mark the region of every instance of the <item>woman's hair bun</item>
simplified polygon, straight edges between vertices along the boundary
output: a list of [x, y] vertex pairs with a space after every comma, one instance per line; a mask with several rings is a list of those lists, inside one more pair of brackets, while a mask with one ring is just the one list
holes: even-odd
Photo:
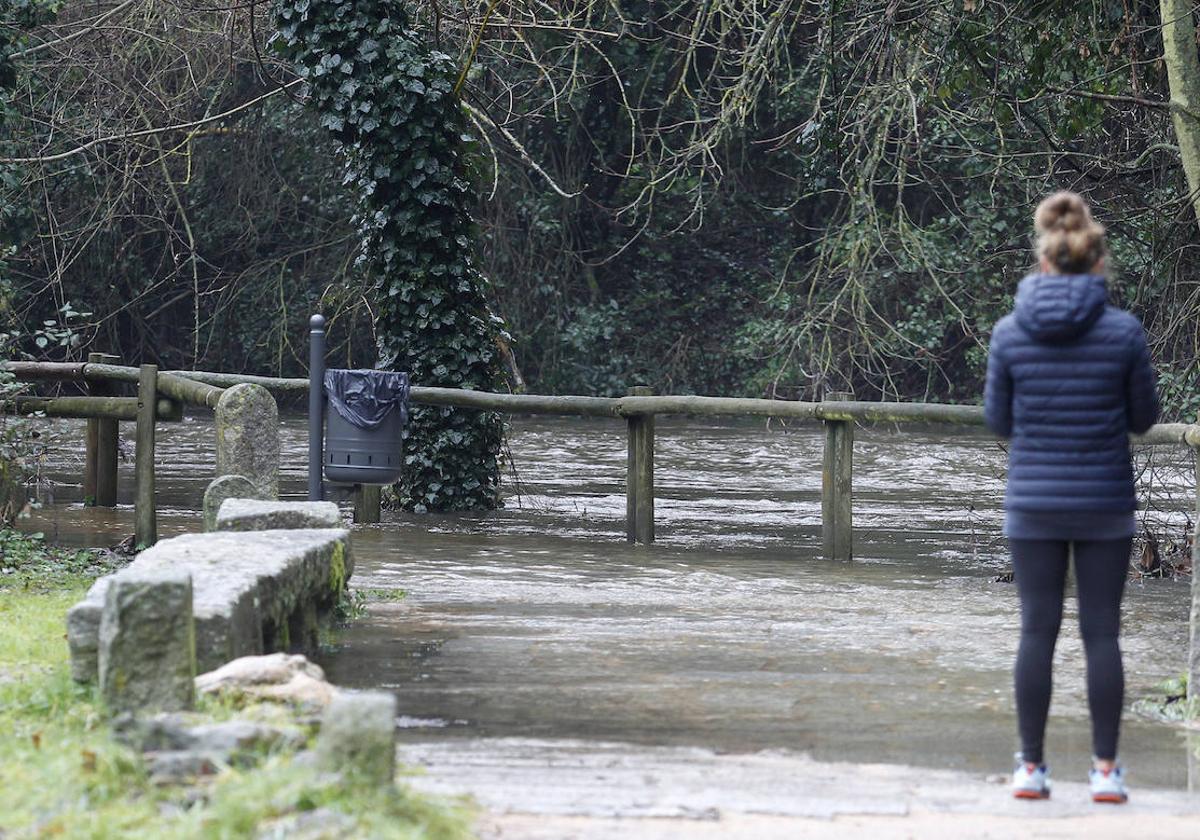
[[1035, 227], [1039, 234], [1054, 230], [1070, 231], [1082, 229], [1091, 219], [1090, 211], [1080, 195], [1068, 191], [1060, 191], [1044, 199], [1039, 205], [1035, 213]]
[[1093, 269], [1106, 253], [1105, 230], [1093, 218], [1089, 207], [1079, 194], [1068, 191], [1059, 191], [1045, 198], [1037, 207], [1034, 217], [1038, 254], [1063, 274], [1085, 273]]

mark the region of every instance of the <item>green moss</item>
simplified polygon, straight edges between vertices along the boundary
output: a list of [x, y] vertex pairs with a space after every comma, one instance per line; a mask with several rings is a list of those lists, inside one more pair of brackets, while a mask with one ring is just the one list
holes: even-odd
[[[95, 690], [70, 680], [64, 628], [65, 610], [85, 593], [89, 580], [82, 577], [51, 589], [0, 592], [0, 740], [0, 826], [13, 836], [57, 836], [77, 838], [229, 838], [254, 836], [268, 821], [322, 807], [344, 814], [354, 827], [338, 833], [348, 838], [385, 838], [451, 840], [469, 837], [469, 814], [464, 807], [418, 796], [401, 788], [360, 789], [316, 776], [315, 771], [294, 765], [291, 753], [272, 754], [259, 767], [222, 771], [198, 804], [187, 805], [187, 789], [150, 784], [139, 756], [113, 740], [103, 720]], [[199, 709], [205, 718], [222, 719], [236, 714], [231, 704], [205, 699]], [[263, 714], [283, 714], [277, 706]]]
[[329, 584], [331, 592], [334, 598], [338, 598], [346, 587], [345, 547], [341, 541], [335, 543], [330, 564], [330, 575]]

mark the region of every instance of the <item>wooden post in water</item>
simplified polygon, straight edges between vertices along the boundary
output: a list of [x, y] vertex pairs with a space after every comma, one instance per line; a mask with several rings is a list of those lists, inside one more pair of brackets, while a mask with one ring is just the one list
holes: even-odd
[[[117, 501], [118, 477], [118, 421], [111, 419], [92, 418], [87, 420], [86, 431], [86, 451], [83, 481], [84, 505], [115, 507]], [[116, 396], [119, 390], [114, 383], [107, 381], [93, 381], [88, 383], [88, 393], [92, 396]], [[91, 353], [88, 357], [88, 364], [119, 364], [119, 357], [101, 353]]]
[[[854, 421], [838, 420], [825, 420], [824, 424], [826, 435], [822, 476], [822, 521], [823, 551], [825, 558], [833, 560], [851, 560], [853, 553], [852, 489]], [[852, 400], [852, 395], [836, 392], [827, 395], [827, 401]]]
[[378, 524], [381, 519], [381, 495], [382, 487], [378, 485], [360, 485], [355, 485], [354, 494], [354, 501], [353, 522], [357, 524]]
[[[627, 541], [636, 543], [649, 544], [654, 542], [654, 414], [627, 417], [628, 435], [627, 478]], [[628, 396], [653, 396], [653, 389], [647, 386], [635, 386], [628, 389]]]
[[155, 431], [157, 396], [157, 365], [141, 365], [139, 376], [135, 458], [136, 491], [135, 502], [135, 546], [140, 549], [152, 546], [157, 540], [155, 497]]

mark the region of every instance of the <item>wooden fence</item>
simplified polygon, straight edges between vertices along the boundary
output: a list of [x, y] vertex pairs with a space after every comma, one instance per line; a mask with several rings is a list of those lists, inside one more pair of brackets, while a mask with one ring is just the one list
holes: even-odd
[[[116, 507], [118, 491], [118, 421], [135, 421], [135, 546], [147, 547], [157, 542], [157, 514], [155, 496], [155, 469], [156, 423], [181, 421], [186, 406], [215, 409], [227, 386], [215, 386], [184, 372], [159, 371], [156, 365], [133, 367], [116, 364], [117, 357], [91, 353], [87, 363], [8, 362], [3, 367], [19, 381], [32, 382], [40, 381], [77, 382], [87, 390], [87, 396], [35, 397], [19, 396], [3, 401], [0, 406], [6, 414], [41, 414], [48, 417], [86, 419], [85, 456], [82, 484], [85, 505]], [[354, 522], [377, 523], [381, 517], [379, 488], [355, 487]], [[123, 385], [136, 388], [136, 397], [119, 396]]]
[[[654, 491], [655, 421], [656, 415], [688, 415], [708, 417], [764, 417], [819, 422], [825, 427], [825, 445], [822, 472], [822, 513], [823, 553], [831, 559], [850, 559], [853, 554], [853, 448], [855, 424], [880, 422], [983, 426], [981, 407], [924, 403], [864, 402], [835, 398], [820, 402], [693, 396], [656, 396], [645, 386], [632, 387], [627, 396], [614, 398], [509, 394], [414, 386], [410, 391], [413, 403], [501, 412], [506, 414], [605, 417], [625, 420], [628, 440], [626, 479], [626, 535], [630, 542], [651, 543], [655, 538]], [[17, 398], [6, 405], [8, 411], [40, 411], [51, 417], [89, 417], [83, 493], [95, 504], [112, 506], [116, 495], [116, 421], [138, 421], [135, 473], [137, 477], [137, 542], [147, 545], [154, 540], [153, 489], [154, 421], [180, 419], [183, 405], [215, 407], [224, 389], [240, 383], [258, 384], [277, 394], [307, 394], [309, 380], [191, 371], [159, 372], [153, 365], [121, 366], [112, 357], [93, 353], [86, 363], [11, 362], [5, 367], [20, 380], [76, 381], [88, 387], [89, 397]], [[1200, 424], [1158, 424], [1142, 436], [1132, 436], [1133, 443], [1187, 446], [1200, 451]], [[379, 521], [379, 488], [358, 488], [355, 497], [355, 521]], [[138, 398], [114, 396], [121, 382], [138, 386]]]

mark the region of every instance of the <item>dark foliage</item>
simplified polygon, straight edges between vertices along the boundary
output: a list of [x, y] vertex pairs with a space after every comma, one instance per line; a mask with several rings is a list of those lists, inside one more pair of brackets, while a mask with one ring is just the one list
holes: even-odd
[[[418, 3], [394, 1], [377, 6], [415, 32], [422, 66], [455, 83], [488, 165], [473, 192], [482, 234], [477, 255], [531, 391], [616, 394], [640, 379], [663, 391], [813, 398], [847, 386], [862, 398], [978, 401], [988, 334], [1030, 261], [1030, 215], [1039, 198], [1054, 188], [1084, 192], [1109, 230], [1114, 297], [1146, 322], [1171, 418], [1193, 418], [1200, 404], [1197, 232], [1172, 130], [1157, 0], [1102, 0], [1076, 5], [965, 0], [716, 2]], [[110, 26], [92, 26], [99, 12], [89, 3], [63, 2], [56, 24], [39, 28], [32, 42], [46, 47], [16, 60], [21, 78], [9, 126], [18, 155], [56, 157], [6, 177], [2, 213], [21, 215], [28, 234], [10, 261], [21, 348], [36, 353], [36, 329], [72, 318], [78, 345], [49, 344], [57, 357], [78, 357], [86, 348], [119, 350], [127, 360], [261, 372], [298, 372], [304, 319], [317, 306], [333, 317], [341, 364], [362, 364], [376, 345], [376, 293], [354, 266], [361, 230], [351, 219], [361, 186], [344, 183], [338, 142], [301, 103], [291, 66], [263, 48], [277, 20], [265, 6], [181, 3], [132, 5]], [[340, 45], [332, 79], [358, 81], [360, 40]], [[86, 144], [150, 127], [162, 129], [137, 139]], [[349, 15], [352, 7], [335, 2], [327, 13]]]

